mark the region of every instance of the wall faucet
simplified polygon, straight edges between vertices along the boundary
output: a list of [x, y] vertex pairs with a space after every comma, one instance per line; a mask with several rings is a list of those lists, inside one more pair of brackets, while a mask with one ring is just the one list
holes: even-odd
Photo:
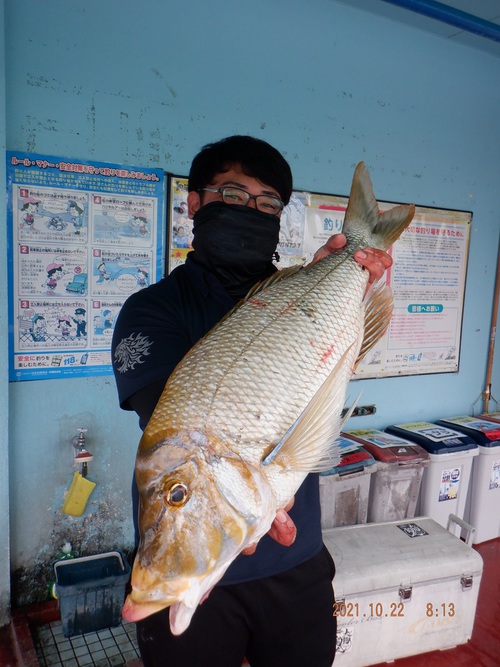
[[72, 440], [72, 444], [75, 450], [75, 455], [74, 460], [80, 467], [80, 472], [83, 477], [87, 477], [88, 471], [88, 462], [93, 461], [93, 455], [86, 449], [85, 434], [88, 429], [77, 428], [79, 435], [74, 437]]

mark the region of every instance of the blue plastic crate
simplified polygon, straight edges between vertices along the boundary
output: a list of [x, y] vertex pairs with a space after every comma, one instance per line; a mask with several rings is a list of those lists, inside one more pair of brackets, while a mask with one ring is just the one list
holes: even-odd
[[117, 626], [121, 623], [121, 611], [125, 596], [125, 590], [130, 574], [130, 567], [124, 555], [119, 550], [102, 554], [54, 562], [53, 566], [56, 585], [56, 591], [59, 602], [63, 633], [67, 637]]

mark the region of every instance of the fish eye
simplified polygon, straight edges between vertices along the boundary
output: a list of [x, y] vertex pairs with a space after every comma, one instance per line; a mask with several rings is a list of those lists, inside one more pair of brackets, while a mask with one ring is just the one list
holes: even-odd
[[187, 501], [189, 497], [188, 488], [184, 483], [177, 480], [173, 480], [167, 485], [165, 489], [165, 497], [166, 501], [170, 506], [175, 507], [179, 507], [184, 505]]

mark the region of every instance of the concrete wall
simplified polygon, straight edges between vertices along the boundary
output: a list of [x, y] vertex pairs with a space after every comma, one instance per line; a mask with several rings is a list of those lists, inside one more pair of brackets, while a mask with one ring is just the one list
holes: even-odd
[[[0, 44], [5, 57], [5, 136], [6, 148], [158, 168], [186, 175], [192, 156], [203, 144], [233, 133], [247, 133], [266, 139], [281, 149], [291, 164], [297, 188], [348, 195], [353, 168], [360, 159], [367, 161], [378, 198], [448, 208], [473, 210], [473, 220], [459, 373], [356, 382], [352, 395], [363, 389], [363, 403], [377, 403], [376, 416], [352, 420], [351, 427], [382, 427], [395, 422], [468, 413], [484, 387], [499, 231], [500, 73], [498, 58], [330, 0], [244, 0], [240, 2], [191, 0], [182, 3], [165, 0], [5, 0], [5, 25]], [[128, 495], [135, 451], [140, 435], [135, 416], [119, 411], [112, 377], [11, 383], [7, 398], [6, 374], [0, 392], [0, 474], [2, 501], [6, 483], [4, 462], [10, 457], [10, 521], [0, 504], [0, 545], [10, 533], [14, 605], [43, 598], [51, 558], [67, 538], [84, 554], [132, 544]], [[66, 517], [60, 510], [73, 473], [71, 440], [80, 426], [88, 429], [88, 447], [94, 456], [89, 475], [98, 485], [82, 519]], [[0, 281], [1, 325], [5, 334], [6, 298], [5, 281]], [[495, 360], [494, 393], [500, 394], [500, 352]], [[9, 592], [4, 571], [0, 575], [0, 593]], [[0, 362], [6, 368], [6, 348], [1, 347]], [[9, 452], [6, 446], [7, 421], [9, 425]]]
[[[8, 384], [6, 380], [8, 372], [7, 344], [2, 344], [0, 348], [0, 365], [2, 381], [0, 385], [0, 532], [0, 562], [8, 564], [10, 559], [9, 514], [9, 467], [8, 444]], [[0, 571], [0, 627], [8, 623], [10, 616], [9, 606], [10, 600], [10, 573], [8, 567], [2, 567]], [[8, 329], [7, 308], [7, 268], [5, 264], [0, 268], [0, 340], [6, 341]], [[5, 151], [5, 70], [1, 67], [0, 72], [0, 145]], [[3, 159], [0, 163], [0, 218], [2, 229], [6, 228], [5, 163]], [[4, 30], [4, 1], [0, 0], [0, 53], [4, 52], [5, 45]], [[0, 234], [0, 256], [6, 256], [6, 234]]]

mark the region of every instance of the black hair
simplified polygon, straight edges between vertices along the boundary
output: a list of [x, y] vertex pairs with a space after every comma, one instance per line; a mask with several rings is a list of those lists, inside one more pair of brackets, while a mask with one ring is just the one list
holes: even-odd
[[213, 182], [215, 175], [229, 171], [233, 165], [240, 165], [243, 172], [249, 177], [256, 178], [263, 183], [276, 189], [285, 205], [289, 202], [292, 191], [292, 173], [288, 163], [278, 150], [265, 141], [246, 135], [234, 135], [216, 142], [205, 145], [193, 160], [190, 170], [188, 184], [188, 191], [197, 191]]

